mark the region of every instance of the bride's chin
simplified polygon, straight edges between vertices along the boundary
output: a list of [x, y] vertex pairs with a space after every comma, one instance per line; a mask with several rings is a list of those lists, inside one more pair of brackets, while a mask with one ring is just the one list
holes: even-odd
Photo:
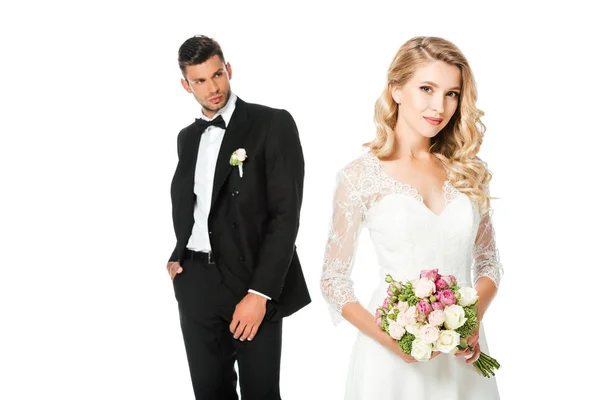
[[423, 138], [431, 139], [435, 137], [440, 133], [438, 132], [419, 132], [420, 136], [425, 137]]

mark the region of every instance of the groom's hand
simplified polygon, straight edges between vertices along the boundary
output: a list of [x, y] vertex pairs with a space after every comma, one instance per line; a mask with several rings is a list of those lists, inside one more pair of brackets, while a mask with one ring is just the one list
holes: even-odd
[[248, 293], [238, 304], [235, 309], [230, 327], [230, 331], [234, 336], [234, 338], [243, 341], [247, 339], [250, 341], [253, 340], [264, 317], [266, 312], [266, 298], [262, 296], [251, 293]]
[[175, 276], [183, 271], [183, 270], [179, 262], [169, 262], [167, 265], [167, 269], [171, 280], [174, 280]]

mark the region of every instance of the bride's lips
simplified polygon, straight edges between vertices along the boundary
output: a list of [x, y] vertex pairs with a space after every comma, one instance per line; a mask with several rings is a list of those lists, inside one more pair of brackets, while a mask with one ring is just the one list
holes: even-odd
[[438, 125], [444, 120], [439, 118], [423, 117], [427, 122], [433, 125]]
[[214, 104], [217, 104], [222, 100], [223, 96], [224, 95], [219, 95], [209, 98], [209, 101]]

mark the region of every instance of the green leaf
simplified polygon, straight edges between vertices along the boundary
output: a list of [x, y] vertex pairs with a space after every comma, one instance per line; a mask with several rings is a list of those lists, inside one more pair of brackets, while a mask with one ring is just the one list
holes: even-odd
[[410, 356], [412, 349], [412, 344], [415, 339], [414, 335], [407, 332], [406, 332], [398, 342], [399, 347], [402, 349], [405, 354], [409, 354]]

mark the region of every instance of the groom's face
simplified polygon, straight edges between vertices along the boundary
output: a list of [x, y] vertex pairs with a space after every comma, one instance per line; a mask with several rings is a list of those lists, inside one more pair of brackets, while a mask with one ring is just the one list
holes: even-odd
[[225, 106], [230, 96], [230, 91], [231, 67], [229, 63], [224, 64], [217, 54], [203, 63], [185, 67], [185, 79], [181, 80], [184, 89], [193, 95], [198, 102], [202, 106], [204, 114], [211, 119], [219, 110]]

